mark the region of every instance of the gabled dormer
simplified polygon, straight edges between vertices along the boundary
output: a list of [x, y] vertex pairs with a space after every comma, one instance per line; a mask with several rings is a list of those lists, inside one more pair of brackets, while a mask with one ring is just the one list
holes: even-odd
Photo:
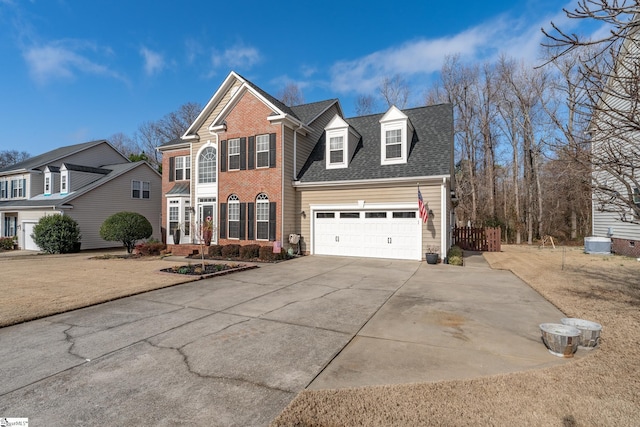
[[326, 138], [325, 149], [326, 168], [330, 169], [347, 168], [350, 160], [352, 158], [360, 138], [360, 135], [343, 119], [339, 115], [335, 115], [324, 129]]
[[380, 120], [381, 144], [380, 148], [381, 158], [381, 165], [402, 164], [407, 163], [409, 147], [409, 139], [413, 137], [413, 127], [407, 116], [395, 106], [391, 106]]
[[44, 170], [44, 195], [47, 196], [51, 195], [59, 189], [60, 181], [60, 168], [55, 166], [46, 166]]
[[64, 163], [60, 168], [60, 194], [64, 195], [69, 193], [70, 183], [70, 175], [66, 165]]

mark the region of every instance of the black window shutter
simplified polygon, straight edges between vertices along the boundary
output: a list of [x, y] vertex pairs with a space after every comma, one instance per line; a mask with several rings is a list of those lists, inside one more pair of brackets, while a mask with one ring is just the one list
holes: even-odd
[[269, 166], [270, 168], [274, 168], [276, 164], [276, 135], [277, 134], [273, 133], [269, 135]]
[[269, 240], [271, 241], [275, 241], [276, 239], [276, 202], [272, 202], [270, 203], [269, 204]]
[[246, 236], [245, 237], [246, 227], [246, 203], [240, 203], [240, 222], [239, 239], [241, 240], [245, 240]]
[[220, 238], [222, 239], [226, 239], [227, 235], [227, 204], [225, 203], [221, 203], [220, 206], [220, 224], [219, 222]]
[[220, 159], [220, 171], [222, 172], [226, 172], [227, 168], [227, 142], [226, 140], [222, 140], [220, 144], [221, 148]]
[[172, 182], [175, 180], [174, 173], [175, 175], [175, 157], [170, 157], [169, 160], [169, 181]]
[[255, 233], [254, 229], [255, 225], [255, 218], [254, 214], [255, 204], [253, 203], [247, 203], [247, 240], [255, 240]]
[[246, 170], [246, 137], [241, 137], [240, 140], [240, 170]]
[[248, 138], [248, 162], [247, 169], [251, 170], [255, 168], [255, 136], [251, 136], [249, 137]]

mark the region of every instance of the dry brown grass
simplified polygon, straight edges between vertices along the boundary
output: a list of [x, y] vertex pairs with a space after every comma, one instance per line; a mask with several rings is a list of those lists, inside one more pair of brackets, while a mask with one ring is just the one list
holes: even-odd
[[5, 253], [0, 259], [0, 308], [0, 327], [9, 325], [107, 301], [192, 280], [187, 276], [164, 274], [157, 272], [162, 268], [172, 267], [171, 263], [158, 257], [152, 257], [136, 259], [93, 259], [97, 254], [36, 255], [14, 258]]
[[493, 268], [511, 270], [570, 317], [576, 317], [595, 321], [603, 325], [601, 346], [586, 357], [573, 359], [571, 363], [547, 369], [465, 380], [390, 386], [367, 387], [354, 389], [302, 391], [273, 422], [272, 426], [320, 426], [365, 425], [369, 426], [410, 425], [474, 426], [478, 425], [523, 426], [640, 426], [640, 310], [640, 263], [634, 259], [612, 256], [585, 255], [580, 248], [540, 249], [536, 247], [505, 246], [502, 253], [486, 253], [485, 257]]

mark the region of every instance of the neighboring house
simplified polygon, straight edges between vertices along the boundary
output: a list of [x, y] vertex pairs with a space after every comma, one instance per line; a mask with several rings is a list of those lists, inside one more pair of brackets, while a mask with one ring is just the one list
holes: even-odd
[[592, 200], [593, 236], [611, 238], [611, 248], [614, 253], [640, 258], [640, 174], [637, 169], [640, 159], [640, 133], [638, 129], [637, 111], [640, 107], [638, 95], [640, 91], [640, 40], [636, 33], [632, 33], [624, 42], [618, 51], [616, 63], [600, 96], [598, 106], [591, 120], [589, 131], [592, 143], [592, 165], [593, 196]]
[[[213, 243], [261, 244], [290, 249], [289, 235], [301, 235], [300, 246], [303, 253], [316, 254], [423, 260], [427, 246], [437, 246], [439, 254], [444, 257], [450, 244], [451, 204], [450, 200], [453, 163], [453, 111], [449, 104], [403, 110], [391, 107], [386, 113], [345, 119], [338, 99], [334, 99], [291, 107], [287, 106], [235, 72], [231, 72], [183, 136], [158, 148], [163, 154], [163, 224], [168, 245], [173, 244], [173, 229], [182, 229], [180, 244], [199, 242], [199, 226], [206, 217], [211, 216], [217, 232]], [[426, 224], [421, 220], [418, 208], [418, 185], [430, 213]]]
[[18, 236], [18, 246], [23, 249], [38, 250], [31, 236], [33, 228], [41, 217], [57, 213], [70, 216], [78, 222], [81, 234], [81, 249], [104, 248], [118, 246], [117, 242], [104, 241], [99, 235], [100, 226], [108, 216], [121, 211], [133, 211], [144, 215], [151, 223], [154, 230], [153, 237], [160, 239], [161, 175], [144, 161], [132, 163], [105, 140], [100, 140], [59, 148], [28, 159], [15, 165], [0, 169], [0, 236]]

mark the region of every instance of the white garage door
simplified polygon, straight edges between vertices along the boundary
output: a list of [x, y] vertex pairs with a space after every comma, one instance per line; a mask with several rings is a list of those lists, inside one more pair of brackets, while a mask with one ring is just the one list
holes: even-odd
[[35, 243], [32, 238], [31, 235], [36, 224], [35, 222], [23, 222], [24, 238], [24, 250], [34, 250], [39, 251], [40, 249]]
[[421, 260], [421, 229], [417, 211], [397, 210], [378, 210], [374, 211], [317, 211], [314, 215], [314, 254], [349, 256]]

